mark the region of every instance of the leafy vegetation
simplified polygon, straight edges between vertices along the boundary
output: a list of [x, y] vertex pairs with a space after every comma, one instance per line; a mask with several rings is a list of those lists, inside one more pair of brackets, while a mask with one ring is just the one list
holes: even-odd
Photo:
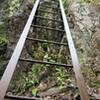
[[6, 30], [7, 32], [5, 20], [4, 22], [0, 22], [0, 35], [1, 37], [5, 37], [6, 35]]
[[[67, 83], [64, 82], [66, 78], [66, 74], [65, 74], [64, 70], [63, 70], [60, 68], [56, 68], [56, 73], [57, 79], [59, 83], [58, 83], [60, 87], [62, 87]], [[68, 78], [68, 77], [67, 76], [67, 78]]]
[[6, 6], [4, 10], [6, 15], [9, 17], [11, 17], [13, 14], [19, 7], [21, 3], [20, 0], [10, 0]]
[[0, 61], [1, 61], [7, 49], [7, 45], [8, 41], [5, 37], [0, 37]]

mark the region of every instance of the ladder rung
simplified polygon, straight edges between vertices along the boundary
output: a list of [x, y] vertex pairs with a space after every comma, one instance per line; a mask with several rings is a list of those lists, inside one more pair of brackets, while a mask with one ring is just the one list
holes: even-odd
[[32, 62], [42, 64], [46, 64], [58, 66], [63, 67], [69, 68], [73, 68], [73, 66], [71, 65], [62, 64], [58, 63], [54, 63], [45, 61], [39, 60], [28, 59], [20, 58], [19, 61]]
[[55, 3], [57, 5], [59, 3], [55, 2], [57, 3], [53, 2], [45, 2], [45, 1], [42, 3], [54, 5]]
[[48, 20], [52, 21], [59, 22], [63, 23], [63, 21], [54, 19], [49, 18], [40, 16], [35, 16], [36, 18], [45, 19], [43, 20]]
[[15, 100], [44, 100], [42, 98], [34, 97], [21, 96], [10, 95], [6, 95], [5, 97], [6, 99]]
[[53, 41], [49, 41], [40, 39], [27, 37], [28, 40], [36, 41], [41, 42], [54, 44], [59, 45], [68, 46], [67, 43], [62, 43]]
[[[40, 8], [45, 8], [43, 7], [47, 8], [58, 9], [57, 7], [50, 6], [44, 5], [40, 5]], [[59, 8], [59, 10], [60, 10], [60, 9]]]
[[[45, 7], [47, 8], [58, 9], [57, 7], [45, 5], [40, 5], [40, 8]], [[59, 10], [60, 10], [60, 9], [59, 8]]]
[[45, 29], [50, 30], [62, 32], [66, 32], [63, 30], [57, 29], [49, 27], [42, 26], [38, 25], [32, 25], [33, 27]]
[[56, 7], [57, 8], [50, 7], [46, 6], [48, 7], [44, 6], [40, 6], [39, 9], [44, 9], [51, 8], [51, 10], [53, 10], [57, 12], [58, 12], [62, 11], [60, 9]]
[[[54, 12], [41, 9], [37, 10], [41, 12], [46, 12], [52, 14], [58, 14], [58, 12]], [[60, 13], [60, 12], [59, 11], [59, 13]]]

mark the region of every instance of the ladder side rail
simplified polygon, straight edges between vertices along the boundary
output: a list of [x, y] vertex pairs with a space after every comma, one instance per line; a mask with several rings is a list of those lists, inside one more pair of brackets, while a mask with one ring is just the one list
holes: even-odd
[[0, 81], [0, 100], [4, 100], [3, 99], [5, 95], [10, 82], [15, 69], [18, 61], [21, 53], [26, 40], [29, 30], [31, 26], [33, 20], [35, 16], [36, 11], [39, 4], [40, 0], [36, 0], [36, 1], [30, 15], [24, 28], [20, 38], [13, 53], [11, 58], [8, 64], [2, 77]]
[[63, 5], [62, 0], [59, 0], [61, 12], [64, 25], [64, 27], [66, 34], [69, 48], [71, 56], [74, 69], [76, 79], [80, 94], [82, 100], [89, 100], [89, 96], [87, 90], [84, 80], [83, 75], [82, 76], [81, 71], [79, 63], [78, 58], [74, 44], [71, 34], [70, 30], [66, 16]]

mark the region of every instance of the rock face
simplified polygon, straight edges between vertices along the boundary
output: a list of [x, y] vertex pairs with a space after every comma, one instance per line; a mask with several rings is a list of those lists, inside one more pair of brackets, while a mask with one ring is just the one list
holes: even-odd
[[58, 88], [54, 87], [52, 88], [51, 88], [45, 92], [39, 93], [37, 94], [41, 97], [44, 97], [54, 95], [58, 94], [62, 91], [57, 87]]
[[95, 83], [96, 83], [95, 75], [98, 76], [97, 79], [98, 80], [100, 81], [100, 60], [99, 62], [100, 58], [100, 33], [99, 35], [100, 31], [100, 10], [99, 6], [91, 3], [80, 3], [79, 0], [69, 0], [69, 8], [68, 6], [69, 11], [71, 11], [72, 16], [73, 14], [74, 24], [74, 28], [71, 30], [72, 34], [75, 44], [75, 45], [77, 49], [80, 62], [81, 66], [83, 66], [82, 68], [86, 79], [93, 82], [89, 83], [90, 84], [92, 85], [90, 86], [97, 86], [92, 84]]

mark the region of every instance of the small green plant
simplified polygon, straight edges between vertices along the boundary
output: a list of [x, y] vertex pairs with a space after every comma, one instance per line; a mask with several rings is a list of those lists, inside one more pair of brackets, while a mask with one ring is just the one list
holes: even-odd
[[0, 46], [3, 46], [8, 43], [8, 40], [4, 37], [0, 37]]
[[44, 57], [44, 60], [50, 62], [55, 63], [55, 61], [54, 57], [50, 56], [48, 55], [50, 54], [46, 54]]
[[61, 87], [65, 84], [64, 81], [66, 76], [65, 75], [64, 71], [60, 68], [56, 68], [56, 71], [57, 79]]
[[[43, 59], [43, 60], [48, 62], [55, 63], [55, 61], [53, 57], [49, 56], [50, 55], [46, 53]], [[50, 65], [47, 64], [42, 67], [45, 68], [46, 71], [48, 69]]]
[[39, 66], [35, 64], [33, 65], [32, 66], [32, 79], [34, 83], [38, 83], [38, 79], [37, 78], [39, 71]]
[[38, 89], [37, 88], [33, 88], [32, 91], [32, 95], [35, 96], [37, 95]]

